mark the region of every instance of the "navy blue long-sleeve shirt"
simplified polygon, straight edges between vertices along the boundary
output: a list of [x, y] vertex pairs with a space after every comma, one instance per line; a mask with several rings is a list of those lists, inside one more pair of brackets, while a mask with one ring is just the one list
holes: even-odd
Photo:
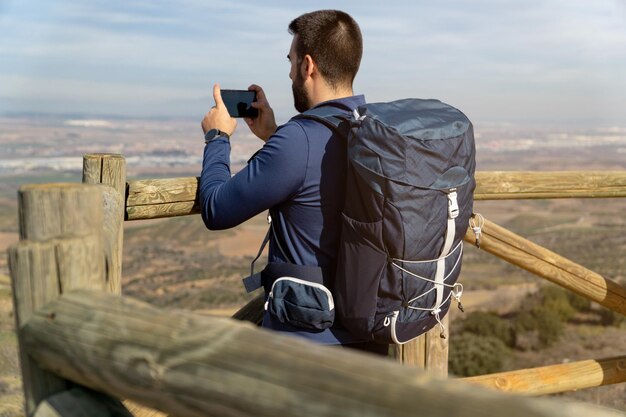
[[[209, 229], [217, 230], [233, 227], [266, 210], [270, 210], [276, 237], [287, 258], [278, 247], [275, 237], [271, 235], [268, 258], [269, 262], [286, 262], [302, 265], [334, 268], [336, 259], [344, 194], [346, 155], [345, 139], [333, 133], [329, 128], [318, 122], [305, 119], [292, 119], [277, 130], [243, 170], [231, 177], [230, 164], [230, 141], [224, 137], [209, 141], [205, 147], [199, 190], [202, 218]], [[272, 321], [266, 316], [263, 325], [278, 330], [292, 332], [322, 343], [347, 343], [355, 340], [342, 329], [328, 329], [322, 332], [310, 332]], [[315, 107], [332, 106], [350, 115], [353, 109], [365, 104], [365, 96], [359, 95], [322, 103]]]

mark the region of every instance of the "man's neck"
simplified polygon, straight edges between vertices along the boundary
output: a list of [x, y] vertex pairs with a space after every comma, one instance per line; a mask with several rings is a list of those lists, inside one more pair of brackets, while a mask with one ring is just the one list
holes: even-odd
[[312, 102], [310, 107], [314, 107], [323, 102], [349, 97], [354, 95], [352, 88], [334, 89], [327, 85], [320, 85], [311, 92], [310, 98]]

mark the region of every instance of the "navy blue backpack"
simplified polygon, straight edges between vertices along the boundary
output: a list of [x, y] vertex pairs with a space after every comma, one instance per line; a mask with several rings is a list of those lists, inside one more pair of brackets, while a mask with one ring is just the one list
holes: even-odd
[[[387, 103], [372, 103], [359, 107], [349, 119], [326, 107], [310, 110], [295, 117], [317, 120], [345, 136], [347, 147], [346, 197], [344, 206], [337, 269], [328, 279], [321, 273], [299, 275], [296, 270], [276, 271], [272, 280], [264, 280], [269, 297], [265, 307], [279, 319], [305, 328], [320, 329], [330, 327], [337, 319], [342, 326], [361, 339], [400, 344], [412, 340], [441, 322], [454, 298], [459, 304], [463, 286], [457, 282], [461, 268], [463, 240], [472, 213], [475, 165], [475, 148], [472, 124], [462, 112], [437, 100], [405, 99]], [[294, 269], [295, 265], [279, 265], [280, 268]]]

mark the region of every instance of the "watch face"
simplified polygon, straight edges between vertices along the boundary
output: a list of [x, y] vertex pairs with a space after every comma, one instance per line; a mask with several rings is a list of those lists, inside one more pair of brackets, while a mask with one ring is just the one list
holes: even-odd
[[218, 136], [220, 133], [221, 132], [217, 129], [210, 129], [205, 135], [205, 141], [211, 140]]

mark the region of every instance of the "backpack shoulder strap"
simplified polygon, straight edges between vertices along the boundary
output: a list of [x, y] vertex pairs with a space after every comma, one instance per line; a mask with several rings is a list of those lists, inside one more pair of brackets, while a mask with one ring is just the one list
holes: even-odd
[[293, 119], [306, 119], [318, 121], [337, 133], [343, 133], [346, 131], [340, 128], [341, 124], [351, 119], [350, 116], [346, 115], [345, 112], [342, 112], [337, 108], [329, 106], [323, 106], [325, 107], [314, 108], [293, 117]]

